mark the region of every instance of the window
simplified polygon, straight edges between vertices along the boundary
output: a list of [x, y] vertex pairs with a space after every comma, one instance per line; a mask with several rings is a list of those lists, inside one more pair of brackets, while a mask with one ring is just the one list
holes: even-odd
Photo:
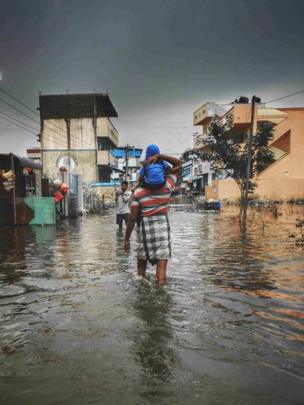
[[98, 150], [108, 150], [112, 148], [113, 148], [113, 144], [109, 138], [107, 137], [99, 137], [98, 136], [97, 141]]
[[99, 166], [98, 169], [98, 181], [101, 182], [110, 182], [111, 180], [111, 173], [112, 171], [110, 167], [103, 165], [105, 166]]

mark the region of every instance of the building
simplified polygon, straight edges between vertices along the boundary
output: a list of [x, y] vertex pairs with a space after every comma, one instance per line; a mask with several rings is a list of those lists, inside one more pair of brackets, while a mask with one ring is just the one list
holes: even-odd
[[202, 131], [198, 134], [197, 138], [197, 147], [199, 147], [201, 140], [198, 138], [204, 138], [209, 132], [210, 127], [212, 120], [222, 117], [226, 112], [225, 110], [214, 102], [208, 102], [204, 104], [193, 113], [193, 126], [202, 126]]
[[[269, 108], [262, 104], [257, 104], [254, 125], [255, 129], [260, 121], [266, 121], [271, 122], [275, 125], [274, 130], [274, 137], [268, 147], [273, 153], [274, 158], [272, 163], [258, 175], [257, 182], [257, 186], [254, 198], [287, 201], [291, 200], [304, 199], [304, 139], [303, 135], [304, 131], [304, 108]], [[213, 117], [224, 123], [228, 121], [232, 123], [231, 136], [238, 137], [240, 144], [244, 143], [248, 134], [250, 129], [251, 113], [251, 103], [238, 104], [234, 103], [230, 109], [221, 116], [216, 115]], [[205, 188], [206, 198], [218, 198], [224, 200], [237, 200], [240, 196], [240, 191], [235, 181], [231, 178], [225, 179], [214, 179], [211, 186]], [[199, 124], [208, 126], [210, 122], [210, 118], [206, 107], [204, 107], [206, 118], [202, 115]], [[204, 139], [199, 149], [205, 149]], [[210, 103], [206, 103], [202, 108]]]
[[31, 147], [33, 148], [29, 148], [26, 150], [27, 156], [27, 158], [40, 163], [41, 161], [41, 148], [39, 147]]
[[192, 179], [193, 171], [193, 163], [192, 159], [189, 158], [187, 161], [182, 164], [181, 174], [182, 182], [181, 186], [183, 190], [189, 191], [191, 190], [191, 186], [193, 181]]
[[115, 149], [111, 151], [112, 155], [117, 159], [117, 166], [118, 170], [113, 173], [113, 179], [116, 181], [120, 181], [126, 178], [128, 181], [133, 183], [137, 181], [138, 177], [138, 173], [141, 167], [141, 161], [142, 149], [138, 148], [134, 148], [127, 150], [121, 147], [122, 148]]
[[[223, 116], [226, 112], [225, 110], [214, 102], [208, 102], [204, 104], [193, 113], [193, 125], [202, 128], [197, 132], [193, 136], [193, 148], [198, 150], [203, 149], [204, 145], [204, 141], [207, 139], [211, 124], [214, 119], [218, 119]], [[196, 159], [193, 164], [193, 172], [192, 174], [196, 190], [205, 194], [205, 186], [211, 186], [215, 175], [212, 171], [210, 163], [200, 159]]]
[[64, 168], [70, 173], [81, 175], [83, 183], [90, 185], [100, 182], [109, 182], [113, 171], [117, 165], [115, 158], [111, 155], [110, 150], [119, 144], [119, 135], [110, 118], [118, 116], [108, 94], [96, 93], [86, 94], [40, 95], [39, 104], [41, 123], [41, 156], [44, 174], [52, 180], [60, 175], [60, 168]]
[[204, 194], [206, 186], [211, 185], [214, 177], [214, 174], [211, 169], [210, 163], [202, 160], [199, 156], [195, 154], [195, 150], [200, 150], [204, 145], [204, 140], [207, 138], [212, 120], [223, 116], [226, 111], [215, 103], [213, 102], [208, 102], [193, 112], [193, 125], [198, 127], [200, 129], [193, 134], [193, 152], [182, 166], [182, 188]]
[[201, 159], [201, 158], [196, 155], [194, 151], [189, 157], [186, 162], [183, 163], [182, 168], [182, 175], [181, 173], [182, 181], [182, 187], [187, 191], [193, 191], [204, 195], [205, 186], [212, 184], [213, 174], [210, 167], [210, 163]]

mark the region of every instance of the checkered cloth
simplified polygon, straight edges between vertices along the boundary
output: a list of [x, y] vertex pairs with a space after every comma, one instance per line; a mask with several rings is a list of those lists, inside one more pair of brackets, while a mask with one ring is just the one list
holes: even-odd
[[166, 215], [156, 215], [150, 216], [142, 217], [138, 248], [138, 259], [145, 260], [149, 260], [153, 265], [159, 259], [167, 259], [171, 258], [171, 251], [170, 228], [168, 219]]

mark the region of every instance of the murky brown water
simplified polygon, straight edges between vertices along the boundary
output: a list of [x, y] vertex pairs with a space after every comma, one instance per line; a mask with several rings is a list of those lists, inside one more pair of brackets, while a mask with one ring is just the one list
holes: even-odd
[[302, 404], [304, 395], [304, 303], [304, 253], [288, 235], [295, 230], [295, 217], [304, 217], [304, 211], [294, 212], [289, 208], [275, 220], [270, 214], [253, 213], [248, 238], [242, 238], [233, 212], [207, 213], [172, 211], [173, 257], [169, 266], [169, 283], [164, 289], [155, 287], [152, 267], [147, 282], [135, 280], [136, 257], [134, 252], [127, 258], [122, 248], [123, 236], [116, 232], [113, 215], [87, 218], [63, 223], [57, 227], [0, 228], [0, 348], [0, 403], [9, 404]]

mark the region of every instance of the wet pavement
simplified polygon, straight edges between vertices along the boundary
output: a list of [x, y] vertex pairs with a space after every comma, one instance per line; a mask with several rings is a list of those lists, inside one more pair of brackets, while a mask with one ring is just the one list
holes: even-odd
[[[235, 213], [229, 209], [223, 213], [198, 213], [179, 208], [171, 211], [173, 244], [173, 257], [169, 265], [167, 287], [155, 287], [153, 268], [149, 268], [147, 282], [135, 278], [136, 256], [134, 251], [127, 257], [123, 251], [123, 235], [116, 231], [114, 214], [110, 212], [105, 215], [64, 222], [56, 227], [0, 228], [0, 404], [273, 404], [302, 404], [304, 395], [304, 309], [304, 252], [288, 234], [296, 232], [295, 219], [304, 216], [304, 210], [288, 208], [275, 219], [271, 213], [252, 212], [247, 238], [241, 236]], [[136, 232], [134, 232], [132, 248], [136, 248]]]

